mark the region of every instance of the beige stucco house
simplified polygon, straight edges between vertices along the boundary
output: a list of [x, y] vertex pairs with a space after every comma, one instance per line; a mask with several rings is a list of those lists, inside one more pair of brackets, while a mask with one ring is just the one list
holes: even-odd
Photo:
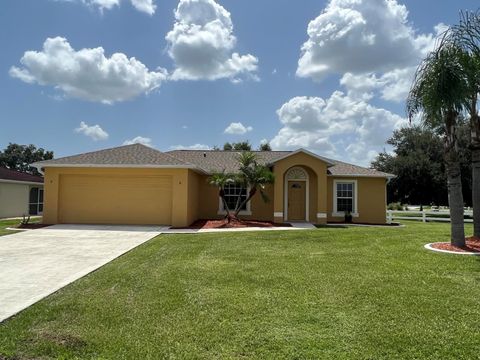
[[[224, 210], [216, 188], [209, 185], [207, 179], [211, 173], [220, 171], [235, 172], [238, 168], [238, 151], [226, 151], [183, 150], [162, 152], [139, 144], [135, 144], [41, 162], [33, 164], [45, 173], [44, 223], [160, 224], [186, 227], [198, 219], [222, 218]], [[266, 189], [271, 201], [264, 203], [260, 196], [256, 196], [241, 211], [242, 218], [277, 222], [302, 221], [314, 223], [343, 222], [345, 210], [352, 213], [354, 222], [382, 224], [386, 222], [386, 183], [392, 175], [323, 157], [300, 148], [295, 151], [272, 151], [256, 152], [259, 162], [270, 166], [275, 176], [275, 183]], [[236, 201], [238, 194], [246, 194], [247, 190], [233, 184], [226, 188], [227, 201]]]
[[43, 211], [43, 177], [37, 176], [1, 167], [0, 168], [0, 218], [17, 217], [25, 215], [41, 215]]

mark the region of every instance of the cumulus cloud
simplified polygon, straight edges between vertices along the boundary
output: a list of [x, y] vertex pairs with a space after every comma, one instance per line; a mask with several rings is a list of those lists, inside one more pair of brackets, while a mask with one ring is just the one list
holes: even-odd
[[115, 53], [110, 57], [106, 57], [103, 47], [93, 48], [85, 48], [77, 51], [72, 48], [67, 39], [61, 37], [47, 38], [41, 51], [26, 51], [20, 61], [23, 67], [11, 67], [10, 75], [27, 83], [35, 83], [46, 86], [50, 85], [62, 90], [67, 96], [109, 104], [130, 99], [158, 88], [167, 77], [165, 69], [158, 69], [152, 72], [142, 63], [133, 57], [129, 58], [124, 53]]
[[147, 137], [138, 136], [134, 138], [129, 140], [125, 140], [123, 143], [123, 145], [141, 144], [146, 146], [153, 147], [154, 147], [152, 143], [152, 139]]
[[239, 82], [241, 74], [257, 79], [255, 72], [257, 68], [258, 59], [251, 54], [243, 55], [233, 52], [236, 42], [236, 38], [233, 34], [233, 26], [230, 13], [223, 7], [213, 0], [180, 0], [175, 13], [175, 23], [172, 30], [165, 36], [168, 43], [168, 53], [174, 62], [175, 68], [171, 78], [175, 80], [198, 80], [202, 79], [213, 80], [224, 78], [228, 78], [235, 82]]
[[[93, 8], [99, 9], [98, 10], [103, 13], [104, 10], [110, 10], [116, 6], [120, 6], [121, 0], [57, 0], [55, 1], [72, 2], [78, 2]], [[151, 15], [155, 14], [156, 6], [153, 0], [130, 0], [131, 5], [137, 10], [145, 13]]]
[[170, 150], [210, 150], [211, 148], [210, 146], [203, 144], [201, 144], [197, 143], [197, 144], [185, 146], [186, 145], [175, 145], [170, 147]]
[[84, 135], [89, 137], [95, 141], [104, 140], [108, 139], [109, 135], [109, 134], [100, 127], [100, 125], [94, 125], [90, 126], [84, 122], [82, 120], [79, 127], [75, 129], [75, 132], [80, 133]]
[[441, 23], [435, 26], [431, 33], [418, 34], [408, 20], [408, 9], [395, 0], [330, 0], [323, 12], [308, 24], [308, 40], [303, 44], [301, 56], [298, 62], [297, 76], [311, 78], [317, 82], [329, 75], [335, 74], [343, 76], [340, 83], [345, 86], [350, 96], [365, 100], [378, 96], [387, 101], [401, 102], [405, 100], [417, 65], [422, 58], [433, 48], [436, 36], [446, 30], [447, 26]]
[[383, 149], [385, 141], [391, 134], [392, 130], [408, 124], [407, 120], [385, 109], [374, 107], [363, 99], [353, 98], [342, 92], [336, 91], [327, 99], [316, 97], [296, 97], [291, 99], [276, 112], [283, 126], [271, 142], [272, 147], [276, 149], [286, 149], [307, 148], [324, 155], [348, 160], [367, 166], [376, 153]]
[[341, 74], [347, 72], [357, 73], [374, 72], [383, 72], [398, 68], [402, 68], [416, 64], [431, 47], [433, 42], [433, 34], [417, 34], [408, 22], [408, 12], [405, 6], [400, 4], [395, 0], [331, 0], [323, 12], [308, 24], [308, 40], [302, 45], [302, 54], [298, 64], [297, 75], [304, 77], [310, 77], [319, 80], [329, 73]]
[[142, 12], [152, 15], [155, 13], [156, 7], [153, 0], [131, 0], [131, 2], [135, 9]]
[[373, 73], [360, 74], [356, 75], [349, 73], [344, 74], [340, 80], [340, 84], [346, 88], [350, 96], [367, 100], [375, 96], [379, 96], [383, 99], [388, 101], [399, 102], [405, 101], [411, 86], [416, 70], [416, 66], [412, 66], [401, 69], [395, 69], [381, 75], [377, 75]]
[[242, 135], [253, 130], [253, 127], [249, 126], [245, 126], [240, 122], [232, 122], [223, 132], [227, 134]]

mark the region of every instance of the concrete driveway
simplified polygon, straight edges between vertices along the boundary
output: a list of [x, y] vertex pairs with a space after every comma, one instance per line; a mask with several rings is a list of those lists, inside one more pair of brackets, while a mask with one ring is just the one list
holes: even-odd
[[166, 228], [149, 226], [65, 225], [56, 225], [40, 229], [26, 231], [10, 235], [0, 236], [0, 322], [11, 316], [70, 283], [82, 277], [159, 234]]

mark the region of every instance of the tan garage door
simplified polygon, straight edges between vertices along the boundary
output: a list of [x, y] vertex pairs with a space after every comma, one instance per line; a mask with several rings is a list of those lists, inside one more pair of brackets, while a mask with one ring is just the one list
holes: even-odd
[[171, 224], [172, 214], [172, 176], [106, 176], [84, 175], [61, 175], [59, 187], [59, 219], [61, 223], [124, 224], [162, 224], [167, 225]]

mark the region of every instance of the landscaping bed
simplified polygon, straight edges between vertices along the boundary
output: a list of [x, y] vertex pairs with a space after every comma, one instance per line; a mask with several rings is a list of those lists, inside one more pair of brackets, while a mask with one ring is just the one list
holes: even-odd
[[186, 229], [211, 229], [234, 228], [243, 228], [254, 227], [261, 228], [284, 227], [291, 227], [291, 224], [281, 223], [275, 223], [266, 221], [246, 220], [239, 220], [228, 222], [224, 219], [209, 220], [203, 219], [205, 220], [197, 220]]
[[466, 240], [466, 247], [459, 247], [455, 246], [448, 242], [439, 242], [430, 244], [430, 247], [434, 249], [452, 252], [465, 253], [480, 253], [480, 238], [476, 237], [467, 237]]

